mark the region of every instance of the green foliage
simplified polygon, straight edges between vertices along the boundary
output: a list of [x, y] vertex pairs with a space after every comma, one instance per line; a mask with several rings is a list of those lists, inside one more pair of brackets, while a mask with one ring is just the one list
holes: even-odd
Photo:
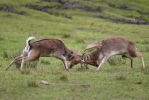
[[9, 58], [9, 56], [7, 52], [5, 51], [3, 51], [3, 53], [2, 57], [5, 58]]
[[119, 56], [113, 56], [115, 57], [111, 57], [107, 60], [110, 65], [112, 66], [119, 65], [126, 64], [126, 61], [124, 59], [123, 60], [121, 56], [117, 57]]
[[[31, 73], [31, 69], [29, 68], [24, 68], [21, 72], [21, 74], [30, 74]], [[19, 68], [18, 67], [18, 69], [19, 69]]]
[[146, 45], [145, 52], [149, 52], [149, 44], [147, 47]]
[[148, 44], [149, 44], [149, 40], [143, 40], [142, 43], [143, 45]]
[[46, 65], [50, 65], [51, 64], [49, 60], [45, 60], [44, 59], [40, 60], [40, 63]]
[[60, 80], [64, 81], [68, 81], [68, 79], [67, 75], [62, 74], [60, 77]]
[[38, 84], [37, 84], [35, 79], [30, 79], [32, 80], [28, 80], [28, 87], [38, 87]]
[[149, 66], [147, 65], [145, 70], [143, 70], [143, 71], [145, 75], [149, 75]]
[[119, 80], [126, 80], [126, 77], [123, 75], [118, 76], [120, 75], [116, 76], [116, 79]]
[[70, 38], [72, 36], [69, 34], [65, 34], [64, 33], [63, 38]]

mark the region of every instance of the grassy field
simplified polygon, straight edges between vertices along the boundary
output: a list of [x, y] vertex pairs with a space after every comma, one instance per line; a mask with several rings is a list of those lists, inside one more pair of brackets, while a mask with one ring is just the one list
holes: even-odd
[[[128, 21], [136, 21], [138, 22], [143, 21], [145, 22], [149, 20], [149, 0], [111, 0], [73, 0], [58, 2], [58, 0], [0, 0], [0, 100], [44, 100], [48, 99], [53, 100], [148, 100], [149, 98], [149, 54], [149, 26], [145, 24], [128, 23]], [[142, 53], [145, 61], [146, 69], [141, 71], [141, 62], [139, 58], [134, 58], [134, 69], [130, 68], [130, 59], [123, 59], [119, 56], [115, 56], [102, 65], [99, 71], [95, 71], [95, 66], [89, 66], [89, 69], [81, 69], [79, 64], [70, 69], [67, 73], [61, 61], [55, 58], [42, 58], [37, 62], [26, 65], [27, 69], [23, 72], [19, 72], [18, 67], [14, 64], [7, 72], [5, 69], [15, 56], [21, 53], [26, 44], [25, 41], [29, 36], [33, 36], [37, 38], [37, 40], [45, 38], [56, 38], [60, 39], [65, 43], [67, 47], [73, 50], [80, 50], [81, 53], [88, 44], [94, 41], [101, 41], [103, 38], [120, 36], [128, 39], [136, 43], [137, 50]], [[43, 80], [47, 81], [50, 85], [46, 85], [39, 83]], [[119, 23], [115, 21], [119, 19]]]

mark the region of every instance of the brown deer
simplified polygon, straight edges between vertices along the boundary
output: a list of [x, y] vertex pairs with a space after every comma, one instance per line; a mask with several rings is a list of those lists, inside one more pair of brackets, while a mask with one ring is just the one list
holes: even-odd
[[[136, 51], [136, 48], [135, 43], [132, 42], [132, 41], [119, 37], [116, 37], [112, 38], [107, 38], [101, 41], [103, 42], [99, 43], [97, 42], [89, 44], [84, 51], [83, 55], [82, 59], [83, 58], [84, 63], [92, 65], [97, 67], [98, 68], [95, 70], [99, 70], [99, 69], [104, 62], [111, 56], [116, 55], [122, 55], [123, 59], [125, 56], [125, 58], [129, 58], [131, 61], [131, 68], [133, 68], [133, 58], [136, 57], [140, 57], [142, 64], [142, 69], [146, 69], [145, 68], [143, 57], [141, 53]], [[85, 57], [85, 51], [89, 49], [92, 49], [90, 48], [95, 48], [95, 50], [91, 52]], [[100, 60], [100, 64], [99, 62]]]
[[82, 58], [82, 54], [80, 54], [80, 52], [70, 50], [70, 49], [66, 47], [64, 43], [61, 40], [57, 39], [44, 39], [30, 43], [30, 41], [35, 39], [35, 37], [29, 37], [26, 41], [26, 47], [24, 49], [22, 54], [14, 59], [8, 66], [6, 69], [7, 71], [9, 67], [15, 62], [19, 60], [22, 60], [20, 69], [22, 72], [24, 64], [27, 61], [33, 61], [39, 59], [41, 57], [55, 57], [59, 59], [63, 62], [66, 69], [68, 72], [68, 67], [67, 62], [70, 62], [70, 65], [71, 67], [79, 63], [80, 63], [80, 62]]

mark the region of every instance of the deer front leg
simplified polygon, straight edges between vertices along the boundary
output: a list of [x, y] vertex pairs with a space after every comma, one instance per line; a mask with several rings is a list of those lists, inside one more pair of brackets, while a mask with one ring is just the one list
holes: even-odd
[[142, 69], [145, 69], [145, 66], [143, 57], [141, 52], [137, 52], [137, 57], [140, 57], [142, 65]]
[[66, 58], [62, 55], [58, 55], [58, 54], [54, 56], [59, 59], [63, 62], [63, 63], [65, 67], [65, 68], [69, 73], [67, 62]]
[[104, 62], [109, 58], [109, 56], [105, 56], [100, 63], [96, 70], [100, 70], [99, 69]]

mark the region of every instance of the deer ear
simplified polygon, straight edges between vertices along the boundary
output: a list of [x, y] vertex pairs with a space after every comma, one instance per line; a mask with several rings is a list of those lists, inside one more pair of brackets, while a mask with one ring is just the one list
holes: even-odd
[[102, 45], [100, 43], [96, 42], [90, 44], [84, 49], [87, 50], [92, 48], [101, 49]]

